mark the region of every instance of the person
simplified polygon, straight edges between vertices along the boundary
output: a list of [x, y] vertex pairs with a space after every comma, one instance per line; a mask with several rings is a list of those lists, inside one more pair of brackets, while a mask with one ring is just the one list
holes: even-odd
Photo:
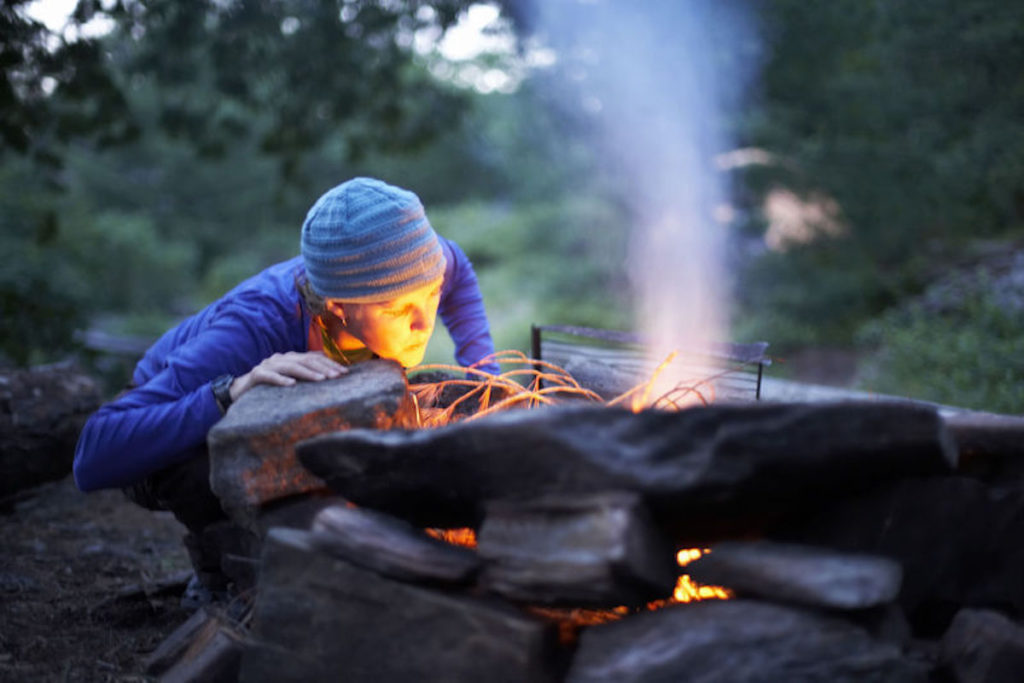
[[454, 242], [436, 235], [416, 194], [371, 178], [354, 178], [328, 191], [310, 208], [301, 229], [301, 255], [263, 270], [161, 336], [136, 365], [129, 390], [90, 416], [77, 442], [73, 471], [75, 482], [82, 492], [121, 486], [132, 500], [150, 509], [171, 510], [189, 531], [184, 540], [196, 572], [190, 590], [221, 592], [228, 586], [221, 562], [226, 517], [210, 487], [206, 434], [239, 396], [258, 384], [283, 385], [341, 377], [349, 364], [373, 357], [393, 359], [408, 368], [421, 362], [438, 313], [455, 344], [457, 363], [495, 373], [498, 367], [486, 358], [495, 351], [478, 283], [469, 259]]

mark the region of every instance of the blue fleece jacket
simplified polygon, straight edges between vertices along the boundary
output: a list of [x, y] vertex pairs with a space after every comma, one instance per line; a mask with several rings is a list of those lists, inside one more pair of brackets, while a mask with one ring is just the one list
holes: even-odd
[[[100, 408], [85, 424], [77, 445], [74, 463], [75, 482], [82, 491], [127, 485], [200, 453], [209, 430], [221, 417], [211, 389], [211, 381], [222, 374], [243, 375], [273, 353], [308, 350], [308, 331], [311, 318], [296, 287], [296, 278], [304, 274], [301, 256], [271, 267], [238, 285], [217, 301], [165, 333], [138, 362], [132, 379], [136, 388]], [[476, 277], [468, 258], [454, 242], [439, 238], [447, 260], [438, 312], [456, 345], [456, 361], [469, 366], [495, 351]], [[490, 372], [498, 372], [496, 364], [480, 368]]]

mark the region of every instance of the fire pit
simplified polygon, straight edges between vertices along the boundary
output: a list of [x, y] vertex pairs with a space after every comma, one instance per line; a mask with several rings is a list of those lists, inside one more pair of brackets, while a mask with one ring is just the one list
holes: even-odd
[[[501, 412], [432, 429], [413, 428], [432, 416], [408, 392], [400, 368], [384, 361], [363, 364], [341, 381], [249, 392], [210, 435], [214, 485], [234, 518], [264, 538], [251, 625], [239, 650], [241, 680], [647, 681], [660, 680], [924, 680], [935, 671], [1024, 671], [1024, 630], [1012, 621], [1024, 613], [1024, 487], [1006, 462], [1022, 456], [1006, 438], [986, 441], [969, 421], [952, 430], [933, 408], [907, 403], [713, 405], [672, 412], [577, 404]], [[958, 470], [958, 443], [1000, 444], [972, 455], [970, 473]], [[481, 394], [475, 400], [486, 405], [532, 401]], [[1008, 628], [982, 628], [996, 619]]]

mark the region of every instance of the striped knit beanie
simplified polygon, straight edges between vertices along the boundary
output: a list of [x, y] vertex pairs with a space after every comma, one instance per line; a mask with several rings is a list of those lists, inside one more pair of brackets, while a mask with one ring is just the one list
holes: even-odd
[[309, 211], [302, 226], [301, 250], [308, 279], [315, 293], [323, 297], [358, 303], [386, 301], [424, 286], [444, 274], [445, 262], [438, 238], [427, 220], [423, 206], [415, 193], [370, 178], [355, 178], [333, 188], [319, 198]]

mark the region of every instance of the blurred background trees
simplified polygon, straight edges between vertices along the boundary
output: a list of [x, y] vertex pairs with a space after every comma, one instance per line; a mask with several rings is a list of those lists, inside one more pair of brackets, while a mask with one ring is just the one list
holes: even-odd
[[[531, 321], [627, 328], [632, 324], [625, 260], [631, 217], [620, 199], [621, 171], [597, 158], [592, 116], [559, 98], [559, 63], [532, 44], [530, 3], [506, 0], [491, 30], [522, 46], [456, 60], [438, 49], [439, 39], [481, 5], [467, 0], [281, 0], [274, 2], [207, 0], [82, 0], [62, 32], [29, 18], [24, 1], [0, 4], [0, 343], [4, 363], [41, 363], [80, 350], [86, 329], [149, 338], [268, 264], [297, 254], [298, 228], [308, 207], [323, 190], [357, 173], [376, 175], [418, 191], [438, 232], [458, 240], [474, 261], [484, 289], [499, 348], [526, 348]], [[937, 0], [933, 3], [773, 0], [752, 4], [761, 31], [763, 60], [749, 100], [728, 125], [746, 157], [729, 172], [738, 190], [734, 209], [735, 341], [769, 340], [784, 372], [807, 378], [797, 359], [808, 349], [838, 350], [848, 363], [840, 381], [882, 391], [995, 410], [1024, 412], [1024, 263], [1014, 256], [1024, 248], [1024, 5], [996, 0]], [[430, 350], [434, 361], [450, 358], [441, 338]]]

